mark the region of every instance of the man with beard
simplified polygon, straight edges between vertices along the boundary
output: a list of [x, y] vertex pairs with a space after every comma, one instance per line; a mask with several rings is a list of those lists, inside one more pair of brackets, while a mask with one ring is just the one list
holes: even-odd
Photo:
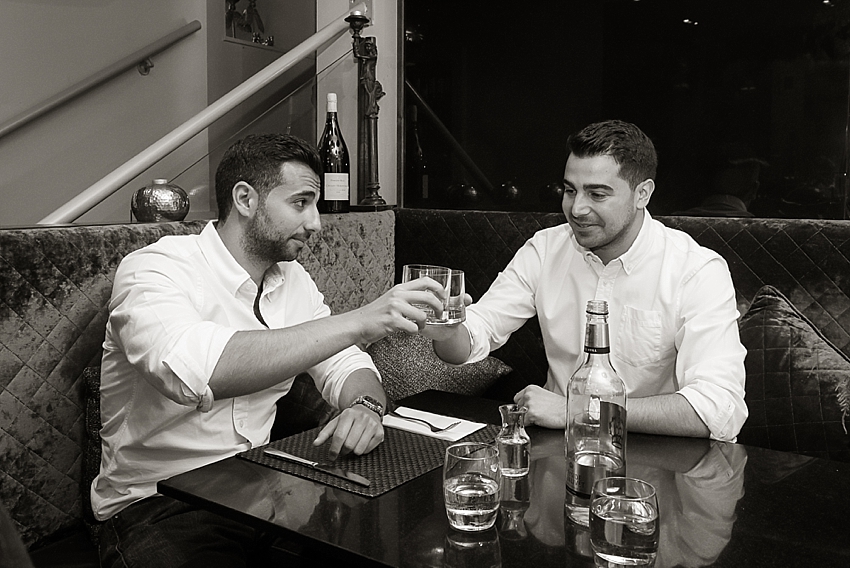
[[251, 527], [155, 493], [157, 482], [268, 442], [277, 400], [288, 392], [295, 376], [308, 371], [325, 400], [342, 411], [319, 432], [314, 445], [329, 444], [329, 455], [368, 453], [383, 440], [382, 416], [386, 400], [377, 371], [369, 356], [357, 348], [398, 330], [416, 334], [424, 327], [425, 313], [411, 304], [419, 303], [442, 309], [436, 294], [445, 294], [436, 282], [425, 279], [396, 286], [375, 301], [351, 312], [332, 316], [313, 280], [295, 258], [310, 236], [322, 229], [316, 206], [320, 192], [321, 163], [315, 148], [290, 135], [257, 135], [238, 141], [225, 153], [216, 173], [217, 222], [210, 222], [199, 235], [169, 236], [130, 254], [121, 262], [115, 277], [101, 369], [102, 458], [100, 472], [90, 488], [94, 515], [103, 522], [100, 547], [102, 566], [246, 566], [250, 555], [267, 549], [267, 538]]
[[735, 293], [727, 265], [720, 255], [699, 245], [689, 236], [653, 220], [646, 208], [654, 191], [657, 156], [651, 140], [635, 126], [619, 120], [592, 124], [569, 138], [564, 178], [565, 187], [562, 208], [569, 223], [537, 232], [519, 251], [478, 302], [468, 308], [466, 322], [452, 330], [425, 330], [434, 341], [435, 352], [445, 361], [456, 364], [477, 361], [499, 347], [532, 316], [538, 315], [549, 366], [546, 388], [531, 384], [515, 395], [514, 402], [528, 407], [527, 421], [547, 428], [565, 428], [565, 397], [570, 376], [582, 364], [586, 303], [592, 299], [608, 301], [612, 365], [626, 384], [628, 430], [637, 432], [698, 437], [734, 441], [748, 414], [744, 399], [744, 360], [746, 352], [739, 339]]

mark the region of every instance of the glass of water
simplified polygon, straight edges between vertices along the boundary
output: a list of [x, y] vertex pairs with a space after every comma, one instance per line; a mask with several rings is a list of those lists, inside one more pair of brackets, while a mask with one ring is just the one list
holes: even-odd
[[593, 484], [590, 507], [590, 539], [592, 548], [599, 559], [603, 560], [605, 566], [638, 566], [654, 564], [657, 553], [659, 540], [658, 503], [655, 489], [651, 484], [639, 479], [624, 477], [606, 477], [598, 480]]
[[501, 478], [498, 449], [492, 444], [473, 442], [464, 442], [450, 445], [446, 450], [443, 474], [444, 501], [449, 522], [452, 528], [462, 531], [481, 531], [489, 529], [495, 524], [500, 502], [500, 486]]
[[[422, 264], [408, 264], [403, 266], [402, 273], [402, 283], [416, 280], [423, 277], [427, 277], [436, 281], [442, 288], [447, 290], [449, 286], [449, 281], [450, 269], [441, 266]], [[427, 316], [426, 323], [432, 323], [440, 318], [428, 304], [412, 304], [416, 307], [424, 311]], [[445, 308], [445, 302], [443, 307]]]
[[464, 301], [465, 291], [465, 275], [463, 271], [454, 269], [449, 269], [447, 288], [447, 297], [444, 303], [444, 310], [441, 318], [427, 319], [426, 324], [430, 325], [447, 326], [451, 326], [456, 325], [465, 321], [465, 305]]

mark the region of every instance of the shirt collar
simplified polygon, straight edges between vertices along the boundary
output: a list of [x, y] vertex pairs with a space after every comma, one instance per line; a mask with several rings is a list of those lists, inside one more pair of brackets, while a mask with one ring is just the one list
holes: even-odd
[[[620, 263], [626, 273], [629, 274], [652, 248], [652, 232], [651, 228], [652, 218], [648, 211], [644, 209], [644, 215], [642, 224], [639, 232], [635, 240], [627, 251], [623, 254], [611, 261], [611, 263]], [[581, 252], [587, 263], [596, 262], [601, 265], [601, 261], [597, 255], [579, 244], [576, 239], [574, 233], [570, 230], [570, 237], [576, 249]]]
[[653, 236], [651, 227], [652, 219], [648, 210], [644, 209], [643, 223], [635, 240], [627, 251], [616, 260], [620, 260], [626, 274], [630, 274], [638, 265], [641, 261], [652, 249]]
[[[226, 247], [220, 237], [215, 227], [215, 223], [211, 220], [200, 233], [200, 249], [211, 265], [216, 267], [220, 281], [231, 294], [236, 295], [241, 288], [246, 287], [246, 291], [253, 295], [257, 294], [257, 287], [245, 269], [239, 264]], [[264, 276], [263, 294], [268, 294], [283, 283], [285, 279], [283, 267], [284, 263], [277, 263], [269, 268]]]
[[[247, 271], [239, 264], [226, 247], [220, 237], [215, 227], [215, 222], [210, 221], [201, 232], [199, 238], [199, 246], [209, 265], [215, 268], [221, 284], [231, 293], [235, 296], [239, 289], [246, 284], [246, 281], [253, 283]], [[253, 292], [256, 293], [256, 285]]]

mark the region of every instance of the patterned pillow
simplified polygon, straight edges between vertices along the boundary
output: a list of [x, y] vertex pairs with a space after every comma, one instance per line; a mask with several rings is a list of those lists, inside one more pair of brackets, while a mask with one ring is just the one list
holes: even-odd
[[370, 345], [366, 350], [371, 356], [383, 379], [383, 385], [389, 399], [393, 401], [430, 389], [479, 396], [497, 380], [512, 371], [511, 367], [494, 357], [488, 357], [479, 362], [455, 367], [448, 365], [438, 358], [433, 351], [431, 340], [417, 334], [412, 335], [399, 332], [390, 335]]
[[850, 360], [821, 334], [816, 327], [778, 290], [771, 286], [765, 286], [756, 293], [751, 306], [740, 322], [741, 339], [748, 352], [746, 359], [746, 400], [749, 410], [749, 417], [737, 439], [741, 443], [824, 458], [850, 462], [850, 436], [846, 427], [850, 410]]

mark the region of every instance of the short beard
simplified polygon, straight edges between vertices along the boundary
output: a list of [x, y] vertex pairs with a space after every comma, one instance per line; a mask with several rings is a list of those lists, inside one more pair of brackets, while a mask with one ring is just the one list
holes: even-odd
[[270, 265], [284, 261], [293, 261], [298, 253], [290, 251], [286, 245], [286, 241], [282, 242], [268, 230], [270, 223], [264, 208], [260, 206], [259, 214], [250, 220], [242, 240], [245, 253], [254, 261]]

